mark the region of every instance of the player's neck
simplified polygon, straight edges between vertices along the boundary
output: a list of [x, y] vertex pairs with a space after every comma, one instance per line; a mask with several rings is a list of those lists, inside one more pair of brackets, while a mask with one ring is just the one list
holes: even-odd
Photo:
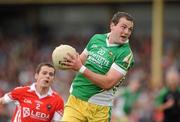
[[49, 89], [48, 87], [44, 87], [38, 86], [36, 84], [36, 91], [41, 95], [43, 95], [48, 94], [46, 93], [50, 90]]
[[118, 42], [119, 38], [116, 36], [114, 36], [110, 33], [108, 37], [108, 40], [109, 44], [120, 44]]
[[113, 39], [111, 35], [110, 37], [110, 33], [107, 38], [108, 38], [108, 42], [109, 44], [113, 44], [114, 40]]

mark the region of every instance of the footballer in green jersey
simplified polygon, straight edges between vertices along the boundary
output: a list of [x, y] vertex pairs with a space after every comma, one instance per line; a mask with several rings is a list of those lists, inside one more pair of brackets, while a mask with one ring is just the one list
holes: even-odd
[[[125, 75], [129, 68], [133, 65], [134, 61], [132, 52], [129, 45], [129, 41], [128, 40], [123, 44], [109, 44], [108, 39], [110, 33], [106, 34], [97, 34], [93, 36], [91, 40], [90, 40], [83, 53], [84, 53], [89, 56], [86, 60], [85, 64], [84, 64], [87, 68], [96, 73], [105, 75], [109, 70], [112, 67], [124, 75]], [[110, 89], [109, 90], [105, 90], [96, 85], [88, 79], [82, 74], [78, 73], [73, 81], [71, 89], [71, 94], [83, 100], [92, 102], [97, 104], [104, 105], [108, 105], [106, 106], [112, 105], [112, 100], [114, 92], [114, 87], [116, 87], [116, 85]]]
[[92, 37], [84, 50], [81, 54], [74, 55], [68, 54], [62, 64], [71, 69], [78, 72], [72, 83], [70, 90], [71, 95], [69, 97], [67, 103], [66, 103], [62, 121], [77, 122], [90, 122], [94, 121], [101, 122], [110, 122], [111, 114], [111, 108], [115, 92], [118, 87], [120, 83], [124, 78], [128, 71], [132, 66], [134, 62], [133, 55], [129, 43], [129, 38], [132, 32], [134, 24], [133, 19], [128, 13], [122, 12], [117, 12], [111, 20], [110, 25], [110, 32], [105, 34], [96, 34]]

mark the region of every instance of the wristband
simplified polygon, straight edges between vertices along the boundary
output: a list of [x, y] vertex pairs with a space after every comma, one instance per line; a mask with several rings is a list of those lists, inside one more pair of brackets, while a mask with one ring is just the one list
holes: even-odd
[[83, 74], [86, 69], [86, 68], [83, 64], [79, 70], [79, 72]]

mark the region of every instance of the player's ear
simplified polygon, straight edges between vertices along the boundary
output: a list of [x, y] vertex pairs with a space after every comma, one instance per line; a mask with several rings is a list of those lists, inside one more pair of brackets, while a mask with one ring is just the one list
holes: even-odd
[[112, 30], [112, 29], [115, 25], [112, 21], [110, 25], [110, 30]]
[[37, 81], [38, 77], [38, 73], [35, 73], [35, 78]]

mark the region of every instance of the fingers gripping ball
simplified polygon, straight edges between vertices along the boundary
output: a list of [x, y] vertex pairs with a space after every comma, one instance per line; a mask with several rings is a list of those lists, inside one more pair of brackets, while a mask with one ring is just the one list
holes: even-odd
[[55, 68], [60, 69], [66, 69], [67, 67], [66, 66], [61, 64], [61, 62], [65, 60], [64, 57], [66, 57], [68, 52], [69, 53], [72, 55], [76, 55], [76, 51], [75, 48], [71, 47], [73, 46], [67, 45], [61, 45], [57, 47], [53, 50], [52, 57], [52, 61], [55, 67]]

